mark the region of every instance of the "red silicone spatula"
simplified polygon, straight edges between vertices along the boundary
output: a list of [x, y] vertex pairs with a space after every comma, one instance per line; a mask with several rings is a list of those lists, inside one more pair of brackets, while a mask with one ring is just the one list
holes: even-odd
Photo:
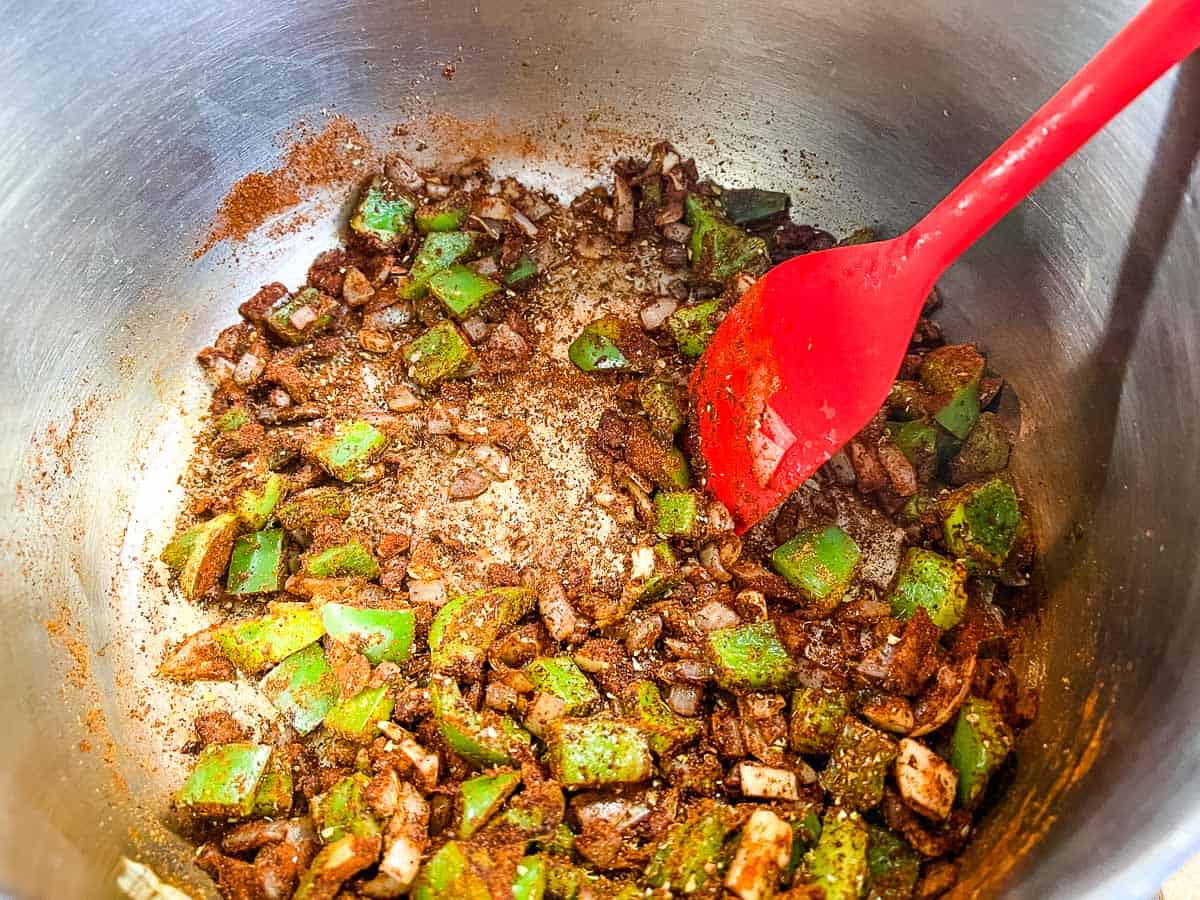
[[803, 255], [777, 266], [757, 281], [724, 320], [692, 377], [691, 390], [699, 425], [700, 447], [710, 467], [708, 486], [732, 510], [740, 530], [757, 522], [865, 426], [883, 402], [898, 371], [922, 305], [940, 274], [969, 246], [1156, 79], [1200, 45], [1200, 0], [1154, 0], [1021, 128], [914, 227], [896, 239]]

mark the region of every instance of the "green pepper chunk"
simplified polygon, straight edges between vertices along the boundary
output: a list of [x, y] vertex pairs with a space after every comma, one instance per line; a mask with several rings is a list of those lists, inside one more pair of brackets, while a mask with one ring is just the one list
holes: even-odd
[[837, 246], [841, 247], [848, 246], [852, 246], [876, 242], [882, 239], [882, 235], [878, 229], [869, 226], [865, 226], [854, 230], [853, 232], [838, 242]]
[[758, 274], [766, 270], [770, 262], [766, 244], [761, 238], [752, 237], [728, 221], [711, 199], [690, 193], [685, 200], [685, 223], [692, 228], [690, 249], [692, 270], [696, 277], [705, 282], [722, 283], [743, 270]]
[[887, 424], [887, 431], [892, 441], [901, 451], [909, 462], [926, 478], [932, 476], [939, 454], [937, 427], [918, 419], [905, 422], [892, 422]]
[[988, 780], [1001, 765], [1013, 747], [1013, 736], [995, 704], [987, 700], [969, 696], [960, 709], [950, 743], [949, 763], [958, 771], [957, 800], [962, 807], [973, 808], [983, 796]]
[[665, 323], [681, 354], [689, 358], [698, 358], [703, 354], [717, 329], [720, 306], [719, 300], [713, 299], [692, 305], [681, 307], [669, 316]]
[[371, 552], [359, 540], [351, 540], [346, 543], [333, 546], [306, 557], [304, 561], [302, 571], [307, 575], [320, 578], [329, 577], [356, 576], [372, 579], [379, 575], [380, 567]]
[[674, 712], [663, 699], [657, 685], [650, 681], [639, 681], [632, 691], [631, 713], [636, 715], [652, 751], [660, 757], [672, 755], [698, 738], [702, 730], [701, 720], [682, 716]]
[[234, 406], [227, 410], [220, 416], [216, 420], [214, 424], [218, 431], [224, 433], [236, 431], [246, 424], [250, 421], [249, 415], [244, 407], [240, 406]]
[[449, 748], [466, 760], [478, 766], [513, 765], [515, 758], [530, 744], [530, 735], [508, 717], [500, 715], [489, 709], [477, 712], [465, 701], [457, 685], [452, 679], [436, 676], [430, 680], [429, 688], [432, 710], [436, 722]]
[[907, 620], [919, 606], [924, 607], [934, 623], [943, 630], [951, 628], [959, 622], [967, 605], [965, 583], [967, 575], [965, 566], [929, 550], [913, 547], [908, 549], [901, 562], [891, 600], [893, 615], [902, 620]]
[[463, 265], [457, 264], [433, 275], [429, 282], [429, 288], [434, 297], [441, 302], [449, 314], [460, 321], [469, 318], [477, 312], [489, 301], [491, 297], [502, 289], [501, 285]]
[[337, 681], [320, 645], [314, 643], [287, 657], [264, 676], [259, 683], [260, 690], [281, 713], [288, 719], [299, 734], [305, 735], [319, 726], [337, 702], [339, 691]]
[[233, 547], [228, 573], [226, 589], [231, 594], [258, 594], [278, 591], [281, 587], [283, 567], [283, 529], [270, 529], [240, 536]]
[[565, 800], [562, 789], [558, 784], [550, 781], [539, 781], [526, 787], [524, 791], [512, 798], [502, 812], [491, 820], [485, 828], [481, 837], [487, 842], [498, 844], [538, 841], [552, 837], [556, 823], [561, 823], [565, 810]]
[[412, 609], [385, 609], [357, 607], [338, 602], [327, 602], [321, 608], [322, 622], [326, 631], [333, 639], [359, 650], [373, 666], [385, 661], [403, 663], [409, 658], [414, 637], [415, 615]]
[[416, 205], [412, 200], [394, 190], [384, 178], [376, 177], [361, 195], [349, 222], [351, 230], [355, 233], [374, 240], [383, 250], [398, 245], [411, 231], [411, 222]]
[[790, 585], [809, 601], [833, 603], [840, 600], [848, 588], [857, 570], [861, 555], [859, 547], [849, 535], [835, 523], [827, 526], [803, 529], [775, 550], [770, 557], [776, 571], [785, 578]]
[[600, 705], [602, 698], [592, 683], [569, 656], [537, 657], [525, 667], [524, 673], [536, 690], [551, 694], [564, 700], [567, 715], [585, 715]]
[[342, 738], [359, 743], [367, 743], [374, 739], [378, 731], [377, 722], [389, 720], [393, 707], [393, 701], [386, 684], [365, 689], [353, 697], [341, 701], [329, 710], [323, 720], [325, 727]]
[[934, 420], [955, 437], [961, 440], [967, 436], [979, 416], [979, 381], [974, 381], [955, 392], [950, 399], [934, 416]]
[[632, 368], [632, 364], [619, 347], [623, 324], [620, 320], [612, 316], [605, 316], [586, 325], [568, 348], [568, 357], [573, 364], [584, 372], [609, 371], [625, 371]]
[[668, 380], [658, 378], [644, 380], [639, 387], [639, 398], [642, 408], [649, 420], [652, 433], [661, 440], [669, 441], [683, 429], [685, 418], [680, 401], [680, 389]]
[[355, 773], [338, 781], [326, 792], [314, 798], [311, 805], [314, 823], [323, 842], [332, 843], [349, 834], [361, 837], [368, 837], [380, 833], [380, 827], [364, 798], [364, 792], [370, 780], [364, 773]]
[[535, 279], [539, 272], [537, 264], [528, 253], [522, 253], [507, 273], [504, 274], [503, 281], [505, 286], [514, 289], [521, 289], [528, 286]]
[[792, 697], [792, 708], [790, 724], [791, 748], [800, 753], [825, 754], [832, 750], [841, 728], [842, 721], [851, 708], [851, 698], [845, 691], [828, 688], [812, 688], [803, 686], [796, 689]]
[[711, 884], [720, 884], [729, 862], [727, 844], [734, 830], [732, 809], [722, 804], [703, 801], [699, 807], [691, 812], [685, 821], [673, 823], [651, 858], [644, 872], [645, 883], [654, 888], [664, 888], [672, 893], [692, 894]]
[[213, 631], [214, 638], [225, 654], [240, 670], [251, 673], [259, 672], [282, 661], [296, 652], [320, 639], [324, 632], [320, 616], [309, 604], [291, 603], [272, 604], [267, 615], [226, 622]]
[[919, 374], [920, 382], [925, 389], [934, 394], [951, 394], [981, 379], [986, 361], [974, 346], [967, 344], [946, 344], [927, 353], [922, 359]]
[[190, 774], [176, 796], [176, 804], [196, 815], [210, 817], [247, 817], [253, 811], [258, 785], [265, 771], [272, 752], [270, 747], [245, 741], [221, 745], [210, 745], [201, 752]]
[[726, 216], [732, 224], [746, 229], [759, 230], [775, 227], [787, 221], [791, 198], [786, 193], [759, 189], [727, 189], [720, 196], [720, 202]]
[[487, 878], [492, 868], [492, 861], [485, 850], [457, 841], [449, 841], [424, 863], [412, 887], [410, 897], [414, 900], [493, 900]]
[[548, 761], [555, 780], [568, 787], [592, 787], [609, 784], [637, 783], [650, 778], [653, 762], [646, 736], [637, 725], [618, 720], [593, 718], [589, 719], [568, 719], [553, 722], [547, 736]]
[[503, 804], [515, 791], [521, 781], [520, 773], [510, 770], [505, 770], [468, 779], [462, 782], [460, 789], [462, 813], [459, 828], [459, 836], [465, 839], [475, 834], [500, 808]]
[[286, 757], [281, 752], [272, 752], [269, 762], [259, 782], [254, 800], [253, 815], [265, 817], [277, 817], [288, 814], [292, 806], [294, 789], [292, 773]]
[[542, 900], [546, 889], [546, 867], [542, 857], [535, 855], [524, 857], [517, 865], [516, 876], [512, 885], [512, 892], [513, 900]]
[[237, 516], [233, 513], [222, 513], [179, 534], [163, 550], [161, 558], [171, 569], [179, 572], [178, 579], [181, 591], [187, 599], [193, 600], [203, 595], [217, 583], [229, 560], [238, 527]]
[[443, 381], [466, 377], [473, 369], [477, 360], [474, 349], [456, 326], [447, 320], [437, 324], [403, 347], [400, 352], [408, 367], [408, 374], [423, 388], [431, 388]]
[[320, 435], [306, 445], [306, 451], [330, 476], [347, 483], [356, 481], [385, 450], [388, 442], [387, 436], [366, 421], [355, 420], [336, 424], [331, 435]]
[[689, 491], [660, 491], [654, 495], [654, 504], [656, 515], [655, 529], [660, 535], [690, 537], [694, 535], [698, 522], [698, 504], [696, 495]]
[[288, 500], [277, 507], [275, 513], [281, 524], [289, 532], [312, 528], [319, 521], [324, 518], [347, 519], [351, 511], [351, 498], [347, 492], [335, 486], [324, 486], [307, 489], [291, 496]]
[[1003, 478], [994, 478], [982, 484], [964, 488], [954, 494], [947, 503], [949, 510], [944, 519], [944, 534], [947, 548], [958, 558], [966, 560], [968, 568], [987, 574], [994, 572], [1003, 565], [1013, 547], [1021, 522], [1021, 513], [1017, 497], [1011, 485]]
[[833, 807], [826, 812], [822, 824], [821, 834], [816, 846], [805, 856], [805, 865], [811, 884], [824, 888], [826, 900], [858, 900], [862, 895], [868, 872], [867, 859], [869, 836], [865, 825], [858, 814]]
[[843, 721], [825, 770], [820, 774], [820, 784], [844, 808], [863, 811], [873, 808], [882, 800], [885, 776], [898, 754], [897, 744], [881, 732], [848, 715]]
[[867, 874], [866, 889], [867, 896], [873, 900], [908, 900], [913, 896], [920, 871], [921, 858], [906, 841], [886, 828], [868, 824]]
[[458, 206], [439, 205], [437, 206], [426, 206], [417, 210], [415, 214], [415, 220], [418, 230], [424, 234], [436, 232], [450, 232], [458, 230], [467, 217], [467, 210]]
[[266, 525], [279, 502], [283, 498], [286, 488], [285, 478], [276, 473], [270, 473], [260, 489], [248, 488], [241, 493], [236, 502], [236, 512], [243, 526], [252, 531], [259, 531]]
[[417, 253], [407, 278], [398, 287], [397, 294], [400, 299], [416, 300], [424, 297], [428, 291], [430, 279], [437, 273], [458, 262], [465, 261], [475, 248], [475, 235], [466, 232], [453, 231], [449, 232], [434, 232], [427, 235]]
[[513, 626], [533, 609], [535, 598], [532, 590], [524, 587], [505, 587], [478, 591], [453, 598], [441, 608], [431, 624], [429, 635], [432, 669], [436, 672], [453, 672], [466, 676], [476, 673], [481, 666], [491, 645], [501, 633]]
[[771, 620], [710, 631], [706, 636], [711, 658], [717, 668], [717, 683], [727, 690], [780, 690], [789, 686], [794, 678], [795, 666], [779, 639], [775, 626]]
[[306, 287], [298, 292], [282, 297], [271, 306], [265, 317], [266, 324], [279, 339], [288, 344], [297, 345], [311, 340], [332, 324], [336, 303], [330, 298], [313, 287]]

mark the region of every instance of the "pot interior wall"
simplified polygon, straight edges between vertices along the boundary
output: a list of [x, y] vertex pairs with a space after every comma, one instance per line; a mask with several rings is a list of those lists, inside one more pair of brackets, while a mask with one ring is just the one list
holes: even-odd
[[[192, 357], [258, 283], [298, 280], [307, 259], [332, 239], [336, 202], [316, 226], [273, 243], [189, 258], [222, 195], [236, 178], [275, 159], [281, 130], [331, 111], [386, 126], [435, 112], [484, 121], [579, 163], [612, 134], [671, 138], [716, 170], [720, 181], [790, 189], [800, 217], [840, 231], [864, 223], [903, 229], [975, 164], [1116, 29], [1135, 4], [909, 0], [808, 5], [763, 2], [426, 3], [100, 2], [50, 7], [0, 3], [10, 58], [0, 82], [0, 302], [9, 327], [0, 338], [4, 433], [3, 648], [8, 671], [0, 705], [9, 736], [0, 746], [0, 888], [22, 895], [106, 896], [118, 856], [128, 853], [201, 890], [185, 845], [157, 824], [176, 769], [183, 730], [165, 731], [177, 695], [142, 690], [162, 642], [155, 633], [181, 614], [142, 573], [178, 506], [177, 479], [202, 407]], [[973, 888], [1025, 896], [1144, 896], [1198, 843], [1197, 631], [1198, 380], [1197, 225], [1190, 174], [1200, 130], [1196, 67], [1152, 91], [946, 276], [943, 323], [952, 337], [981, 340], [1022, 401], [1021, 477], [1033, 501], [1045, 557], [1045, 610], [1025, 643], [1025, 673], [1043, 686], [1043, 714], [1020, 742], [1014, 787], [988, 818], [973, 852]]]

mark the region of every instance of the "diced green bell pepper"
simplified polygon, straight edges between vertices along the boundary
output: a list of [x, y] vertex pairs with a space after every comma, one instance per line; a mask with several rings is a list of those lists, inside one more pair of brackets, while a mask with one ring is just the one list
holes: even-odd
[[303, 529], [310, 529], [323, 518], [347, 519], [351, 511], [351, 498], [348, 492], [336, 486], [323, 486], [308, 489], [295, 494], [276, 508], [275, 513], [280, 522], [287, 531], [292, 532]]
[[919, 606], [924, 607], [934, 623], [943, 630], [951, 628], [959, 622], [966, 608], [967, 600], [965, 585], [967, 574], [966, 567], [933, 551], [911, 546], [901, 561], [891, 599], [892, 613], [901, 620], [907, 620]]
[[921, 858], [905, 840], [886, 828], [867, 824], [868, 835], [866, 895], [873, 900], [910, 900], [913, 896], [920, 871]]
[[297, 345], [310, 340], [332, 325], [336, 302], [313, 287], [306, 287], [298, 292], [282, 297], [271, 306], [265, 317], [266, 324], [278, 338], [288, 344]]
[[431, 666], [435, 672], [454, 672], [465, 677], [477, 673], [485, 658], [488, 650], [497, 637], [531, 612], [535, 601], [533, 591], [524, 587], [504, 587], [478, 591], [454, 597], [441, 608], [431, 624], [428, 638], [431, 654]]
[[939, 454], [938, 429], [934, 426], [917, 418], [906, 422], [889, 422], [886, 427], [892, 441], [921, 475], [927, 478], [932, 475], [937, 463]]
[[488, 877], [492, 868], [492, 862], [486, 851], [459, 841], [450, 841], [445, 844], [423, 864], [410, 893], [411, 900], [493, 900], [488, 884]]
[[263, 677], [259, 684], [260, 690], [289, 721], [300, 735], [307, 734], [318, 726], [338, 701], [339, 690], [337, 681], [320, 645], [313, 643], [285, 659]]
[[436, 232], [452, 232], [460, 228], [467, 216], [467, 210], [461, 206], [443, 205], [421, 207], [415, 213], [415, 220], [418, 230], [424, 234]]
[[219, 432], [226, 433], [236, 431], [249, 422], [250, 418], [246, 409], [242, 406], [234, 406], [227, 410], [216, 419], [214, 425]]
[[558, 782], [567, 787], [593, 787], [609, 784], [638, 783], [650, 778], [653, 762], [646, 736], [637, 725], [618, 720], [591, 718], [587, 719], [563, 719], [551, 724], [547, 738], [547, 755], [551, 771]]
[[689, 491], [660, 491], [654, 495], [654, 504], [656, 515], [655, 529], [659, 535], [668, 536], [690, 537], [695, 534], [698, 523], [698, 503], [696, 495]]
[[842, 721], [851, 709], [851, 698], [845, 691], [829, 688], [813, 688], [802, 686], [793, 692], [790, 726], [790, 740], [792, 749], [800, 753], [825, 754], [832, 750], [841, 728]]
[[448, 678], [436, 676], [430, 680], [429, 689], [433, 715], [449, 748], [468, 761], [482, 767], [515, 764], [516, 758], [530, 743], [530, 735], [511, 719], [486, 708], [477, 712], [468, 705], [455, 682]]
[[697, 358], [703, 354], [717, 329], [720, 304], [717, 298], [692, 305], [680, 307], [666, 319], [665, 325], [675, 342], [681, 354], [689, 358]]
[[690, 193], [685, 200], [685, 223], [692, 228], [690, 248], [692, 271], [699, 280], [721, 284], [743, 270], [759, 274], [769, 266], [770, 261], [765, 241], [749, 235], [728, 221], [712, 200]]
[[385, 434], [366, 421], [354, 420], [335, 424], [332, 435], [321, 435], [312, 440], [306, 447], [306, 452], [331, 476], [343, 482], [354, 482], [385, 451], [388, 441]]
[[546, 894], [554, 900], [576, 900], [584, 888], [595, 890], [604, 883], [603, 879], [582, 867], [562, 858], [552, 856], [546, 860], [547, 877]]
[[271, 747], [247, 742], [237, 742], [223, 745], [210, 745], [201, 752], [191, 772], [176, 796], [176, 805], [200, 816], [233, 818], [249, 816], [253, 810], [258, 787], [272, 754]]
[[515, 791], [521, 781], [520, 773], [510, 770], [506, 770], [474, 777], [463, 781], [460, 788], [462, 814], [459, 827], [459, 836], [464, 839], [472, 836], [498, 811], [503, 804]]
[[1011, 551], [1021, 524], [1021, 513], [1017, 497], [1011, 485], [1003, 478], [994, 478], [984, 483], [966, 487], [956, 492], [947, 503], [948, 510], [944, 519], [944, 535], [947, 547], [957, 558], [966, 560], [968, 568], [987, 574], [993, 572], [1003, 565]]
[[848, 715], [843, 721], [826, 767], [820, 774], [820, 784], [842, 806], [848, 809], [863, 811], [876, 807], [882, 799], [885, 778], [898, 753], [897, 744], [881, 732]]
[[680, 716], [671, 709], [663, 699], [657, 685], [650, 681], [640, 681], [633, 689], [630, 713], [637, 716], [652, 751], [660, 757], [672, 755], [698, 738], [703, 729], [700, 719]]
[[548, 854], [552, 856], [561, 856], [570, 857], [573, 853], [576, 837], [574, 833], [566, 823], [560, 822], [550, 837], [539, 841], [538, 846]]
[[573, 364], [584, 372], [607, 371], [625, 371], [632, 368], [632, 364], [619, 347], [623, 324], [620, 320], [612, 316], [605, 316], [586, 325], [568, 348], [568, 357]]
[[652, 432], [662, 440], [669, 441], [683, 429], [685, 418], [680, 402], [680, 389], [671, 382], [658, 378], [644, 380], [639, 387], [639, 398], [642, 408], [649, 420]]
[[173, 539], [164, 550], [161, 557], [169, 567], [179, 571], [178, 579], [181, 591], [187, 599], [193, 600], [203, 595], [217, 583], [229, 560], [238, 527], [237, 516], [233, 513], [222, 513], [183, 532]]
[[683, 820], [672, 825], [652, 856], [644, 872], [645, 883], [653, 888], [663, 888], [672, 893], [692, 894], [711, 884], [720, 884], [730, 859], [727, 846], [730, 837], [734, 832], [734, 817], [731, 809], [721, 804], [703, 802]]
[[437, 273], [467, 259], [475, 247], [475, 236], [467, 231], [431, 232], [425, 238], [415, 257], [407, 278], [400, 283], [397, 292], [400, 299], [416, 300], [424, 297], [427, 293], [430, 279]]
[[516, 876], [512, 885], [512, 892], [513, 900], [542, 900], [545, 893], [547, 876], [545, 862], [541, 856], [534, 855], [525, 857], [517, 864]]
[[838, 242], [837, 246], [841, 247], [846, 246], [852, 246], [876, 242], [881, 239], [881, 235], [878, 229], [866, 226], [854, 230], [853, 232]]
[[369, 743], [378, 733], [378, 722], [390, 719], [394, 702], [386, 685], [366, 688], [356, 695], [338, 702], [326, 715], [323, 720], [325, 727], [342, 738], [359, 743]]
[[974, 346], [967, 344], [946, 344], [927, 353], [922, 360], [919, 373], [920, 382], [925, 389], [934, 394], [948, 394], [956, 392], [974, 382], [977, 383], [983, 374], [985, 360]]
[[979, 415], [979, 382], [974, 381], [955, 392], [944, 406], [934, 414], [934, 420], [960, 441], [969, 434]]
[[504, 285], [509, 288], [520, 289], [531, 283], [538, 274], [538, 265], [528, 253], [522, 253], [503, 278]]
[[474, 349], [455, 325], [450, 320], [443, 320], [401, 348], [401, 355], [407, 364], [409, 375], [421, 386], [428, 389], [443, 381], [465, 377], [474, 367], [477, 359]]
[[363, 577], [369, 580], [378, 577], [380, 568], [371, 551], [355, 538], [343, 544], [333, 546], [308, 556], [304, 560], [302, 570], [304, 574], [317, 578], [351, 576]]
[[810, 883], [824, 888], [826, 900], [859, 900], [868, 874], [867, 860], [869, 836], [865, 825], [857, 814], [833, 807], [825, 813], [820, 837], [816, 846], [806, 855], [805, 864]]
[[258, 594], [278, 591], [281, 586], [284, 559], [283, 554], [283, 529], [271, 529], [243, 535], [234, 542], [228, 573], [226, 589], [231, 594]]
[[385, 661], [403, 663], [409, 658], [414, 637], [415, 615], [412, 609], [386, 609], [357, 607], [338, 602], [327, 602], [321, 608], [322, 621], [326, 631], [333, 639], [357, 649], [373, 666]]
[[987, 700], [969, 696], [960, 709], [950, 743], [949, 763], [958, 771], [957, 800], [960, 806], [973, 808], [982, 797], [988, 780], [1001, 765], [1013, 747], [1013, 736], [995, 704]]
[[[660, 541], [651, 548], [653, 555], [653, 569], [647, 574], [632, 578], [623, 589], [620, 607], [620, 618], [633, 609], [640, 605], [661, 599], [678, 586], [682, 580], [674, 553], [667, 541]], [[618, 618], [613, 618], [596, 624], [612, 624]], [[638, 548], [635, 553], [643, 552], [644, 548]]]
[[364, 798], [364, 792], [369, 783], [369, 777], [358, 771], [338, 781], [326, 792], [314, 798], [311, 805], [313, 819], [318, 833], [324, 843], [333, 843], [348, 834], [365, 837], [380, 833], [380, 827]]
[[349, 222], [351, 230], [356, 233], [375, 240], [384, 250], [396, 246], [411, 232], [411, 222], [416, 205], [411, 199], [398, 192], [383, 178], [376, 177], [361, 194]]
[[857, 570], [861, 555], [859, 547], [847, 533], [834, 523], [828, 526], [803, 529], [775, 550], [771, 556], [772, 567], [807, 600], [815, 602], [836, 602], [844, 595]]
[[1003, 470], [1008, 465], [1011, 449], [1009, 437], [999, 417], [992, 412], [983, 412], [979, 417], [948, 466], [949, 480], [953, 485], [961, 485], [990, 476]]
[[440, 301], [450, 315], [459, 320], [470, 318], [486, 304], [492, 296], [501, 290], [501, 285], [463, 265], [457, 264], [432, 275], [429, 284], [429, 288], [434, 297]]
[[261, 530], [270, 519], [276, 507], [285, 494], [286, 484], [285, 479], [277, 473], [269, 473], [261, 488], [248, 488], [240, 494], [235, 504], [237, 514], [243, 526], [252, 531]]
[[294, 784], [291, 769], [286, 756], [278, 751], [273, 751], [266, 769], [258, 785], [255, 798], [253, 812], [254, 816], [275, 817], [286, 815], [290, 810], [293, 802]]
[[795, 666], [779, 639], [775, 626], [770, 620], [710, 631], [706, 636], [711, 658], [717, 670], [717, 684], [728, 690], [782, 690], [790, 685], [795, 675]]
[[719, 199], [726, 216], [733, 225], [753, 230], [758, 230], [777, 226], [787, 221], [790, 204], [790, 196], [782, 192], [750, 188], [752, 189], [729, 189], [722, 192]]
[[562, 788], [553, 781], [540, 781], [529, 786], [510, 800], [505, 808], [488, 823], [481, 836], [483, 840], [498, 844], [537, 841], [551, 837], [556, 823], [561, 823], [565, 810], [565, 801]]
[[554, 695], [564, 701], [566, 714], [574, 716], [585, 715], [599, 706], [602, 699], [594, 685], [569, 656], [537, 657], [525, 667], [524, 673], [536, 690]]
[[891, 418], [901, 421], [920, 420], [926, 413], [926, 407], [927, 395], [919, 383], [908, 380], [898, 380], [892, 384], [886, 403]]
[[319, 639], [324, 633], [320, 615], [309, 604], [291, 603], [272, 604], [267, 615], [225, 622], [212, 635], [227, 657], [242, 671], [256, 673], [276, 664]]

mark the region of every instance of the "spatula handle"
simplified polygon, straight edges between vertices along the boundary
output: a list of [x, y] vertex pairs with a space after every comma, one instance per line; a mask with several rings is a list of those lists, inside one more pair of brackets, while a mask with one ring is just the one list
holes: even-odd
[[908, 233], [910, 255], [938, 274], [1143, 91], [1200, 44], [1200, 0], [1153, 0], [1020, 128]]

